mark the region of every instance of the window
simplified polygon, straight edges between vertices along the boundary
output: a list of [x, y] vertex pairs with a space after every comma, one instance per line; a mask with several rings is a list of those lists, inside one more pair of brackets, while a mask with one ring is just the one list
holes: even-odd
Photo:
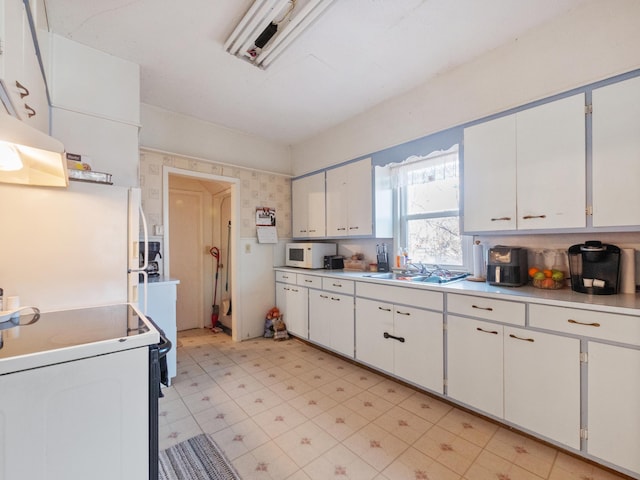
[[398, 201], [398, 226], [400, 247], [406, 247], [411, 261], [450, 267], [463, 267], [467, 264], [465, 250], [471, 246], [471, 238], [460, 236], [460, 218], [459, 214], [460, 194], [460, 165], [457, 144], [448, 150], [435, 152], [424, 157], [411, 157], [401, 164], [392, 166], [392, 172], [395, 182]]

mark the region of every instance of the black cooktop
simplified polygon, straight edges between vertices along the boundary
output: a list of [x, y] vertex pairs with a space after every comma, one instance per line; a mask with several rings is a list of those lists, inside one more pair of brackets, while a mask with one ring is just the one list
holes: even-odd
[[0, 323], [0, 359], [7, 359], [13, 357], [33, 354], [62, 349], [104, 341], [124, 338], [147, 333], [149, 329], [139, 316], [134, 308], [128, 304], [113, 305], [40, 313], [28, 313], [16, 318]]

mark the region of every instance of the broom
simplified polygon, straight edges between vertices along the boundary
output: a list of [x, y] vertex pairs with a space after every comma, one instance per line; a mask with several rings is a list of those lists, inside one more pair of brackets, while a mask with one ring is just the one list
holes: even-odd
[[212, 309], [211, 324], [211, 329], [215, 328], [218, 322], [219, 314], [219, 307], [216, 303], [217, 295], [217, 290], [219, 271], [219, 262], [220, 252], [217, 247], [213, 247], [210, 249], [210, 253], [216, 260], [216, 266], [215, 277], [214, 292]]

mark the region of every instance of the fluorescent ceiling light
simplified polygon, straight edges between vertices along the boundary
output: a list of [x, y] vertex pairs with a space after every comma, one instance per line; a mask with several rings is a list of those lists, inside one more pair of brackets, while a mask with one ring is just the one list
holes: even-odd
[[266, 68], [307, 28], [332, 4], [334, 0], [256, 0], [234, 30], [224, 45], [225, 50], [236, 57], [242, 58], [261, 68]]
[[68, 187], [68, 175], [66, 162], [63, 156], [64, 148], [61, 142], [32, 127], [8, 114], [0, 112], [0, 183], [10, 183], [27, 185]]

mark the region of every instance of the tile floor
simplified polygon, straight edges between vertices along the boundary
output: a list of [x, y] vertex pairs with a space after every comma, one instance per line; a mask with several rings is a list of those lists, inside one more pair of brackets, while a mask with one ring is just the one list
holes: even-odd
[[180, 332], [178, 342], [178, 375], [160, 403], [160, 449], [165, 448], [203, 432], [211, 435], [231, 460], [243, 479], [303, 480], [351, 479], [408, 480], [609, 480], [622, 478], [421, 393], [294, 339], [279, 342], [264, 338], [234, 344], [229, 336], [204, 329]]

